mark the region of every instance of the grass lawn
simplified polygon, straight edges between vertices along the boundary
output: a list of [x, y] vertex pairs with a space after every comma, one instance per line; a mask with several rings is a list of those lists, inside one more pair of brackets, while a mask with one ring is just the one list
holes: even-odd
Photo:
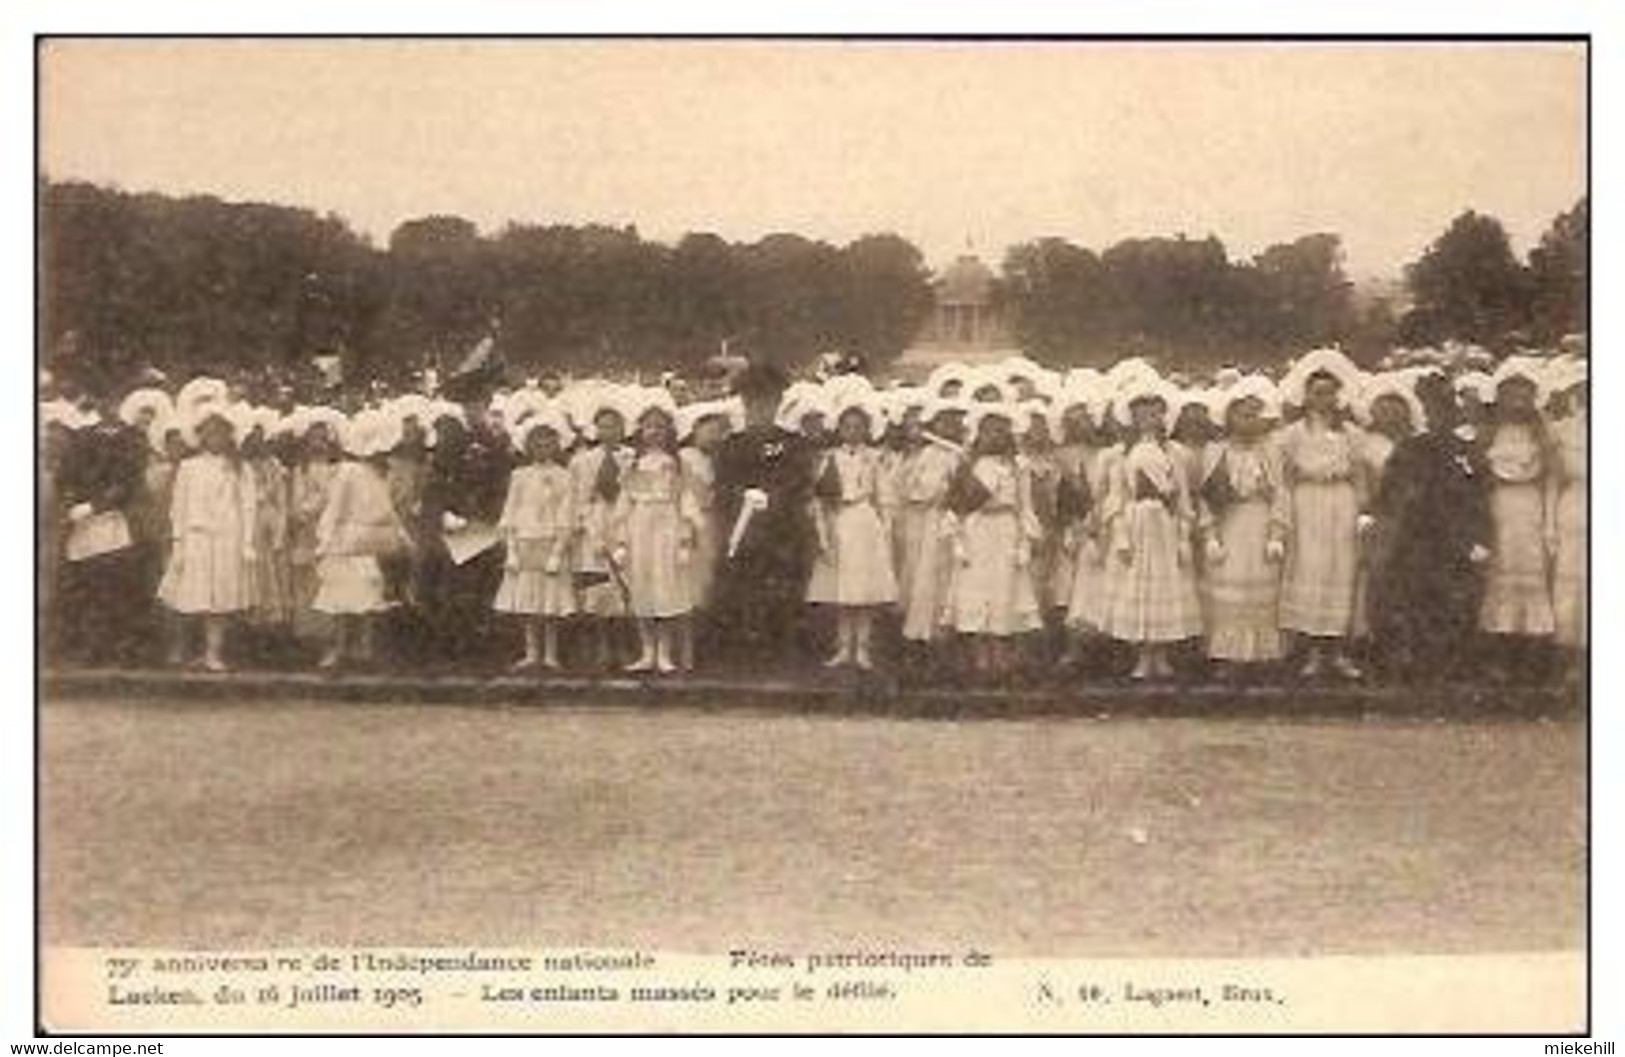
[[70, 699], [49, 700], [41, 709], [41, 923], [46, 944], [230, 947], [335, 944], [620, 945], [708, 954], [735, 945], [806, 947], [854, 940], [912, 948], [973, 943], [1006, 956], [1266, 955], [1579, 949], [1585, 933], [1584, 721], [1204, 718], [922, 720], [681, 708]]

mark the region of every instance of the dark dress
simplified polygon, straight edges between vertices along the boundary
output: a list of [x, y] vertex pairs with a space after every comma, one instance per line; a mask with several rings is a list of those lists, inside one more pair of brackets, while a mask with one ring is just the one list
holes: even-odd
[[[139, 661], [152, 649], [156, 579], [154, 572], [155, 553], [150, 544], [141, 544], [77, 562], [63, 562], [59, 568], [60, 600], [52, 609], [65, 621], [54, 636], [68, 659], [87, 664], [127, 664]], [[96, 513], [118, 510], [129, 519], [143, 484], [147, 448], [139, 432], [120, 423], [103, 424], [76, 431], [67, 445], [58, 484], [60, 510], [67, 511], [84, 502]]]
[[467, 520], [494, 524], [500, 517], [511, 467], [509, 447], [501, 437], [480, 432], [451, 435], [430, 456], [422, 487], [420, 514], [415, 533], [419, 548], [415, 595], [419, 611], [419, 657], [444, 664], [484, 664], [498, 655], [503, 648], [497, 639], [491, 604], [503, 574], [504, 554], [499, 545], [460, 565], [452, 561], [444, 540], [444, 515], [449, 512]]
[[1475, 447], [1454, 435], [1427, 433], [1405, 439], [1393, 450], [1371, 510], [1381, 526], [1387, 551], [1370, 587], [1371, 626], [1380, 661], [1402, 677], [1446, 678], [1459, 674], [1471, 655], [1483, 585], [1482, 571], [1468, 557], [1476, 544], [1489, 548], [1493, 535], [1488, 496], [1488, 471]]
[[[732, 435], [719, 447], [715, 462], [715, 495], [722, 536], [715, 583], [715, 633], [721, 650], [748, 659], [781, 659], [800, 651], [805, 594], [813, 557], [814, 529], [810, 507], [814, 489], [815, 451], [804, 437], [773, 427], [758, 427]], [[726, 550], [748, 489], [765, 491], [768, 506], [755, 514], [733, 557]]]

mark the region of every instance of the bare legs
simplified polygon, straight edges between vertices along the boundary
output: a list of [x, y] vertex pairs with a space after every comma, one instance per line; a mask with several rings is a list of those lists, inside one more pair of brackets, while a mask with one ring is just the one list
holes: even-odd
[[557, 623], [552, 617], [530, 616], [523, 621], [524, 641], [524, 655], [510, 669], [517, 672], [533, 671], [539, 667], [551, 670], [559, 669]]
[[166, 663], [173, 666], [180, 666], [186, 663], [188, 655], [188, 620], [166, 608], [162, 613], [167, 645], [166, 650]]
[[326, 670], [336, 669], [348, 660], [366, 664], [373, 662], [376, 657], [376, 617], [372, 614], [338, 614], [333, 617], [333, 638], [318, 664], [320, 668]]
[[837, 646], [835, 654], [825, 662], [825, 667], [837, 667], [853, 665], [863, 670], [871, 670], [874, 665], [872, 643], [874, 612], [871, 607], [843, 606], [838, 608], [836, 632]]
[[636, 673], [655, 671], [671, 674], [679, 669], [674, 643], [678, 619], [638, 618], [637, 625], [640, 647], [639, 657], [625, 670]]
[[1168, 656], [1168, 645], [1164, 643], [1142, 643], [1139, 647], [1136, 663], [1130, 674], [1130, 678], [1136, 680], [1164, 679], [1173, 677], [1174, 670]]
[[674, 630], [676, 643], [676, 664], [679, 669], [686, 672], [695, 669], [695, 637], [694, 618], [691, 614], [676, 618]]
[[1310, 637], [1306, 661], [1300, 672], [1301, 678], [1310, 679], [1322, 676], [1328, 668], [1345, 679], [1358, 680], [1364, 674], [1347, 654], [1346, 639], [1339, 637]]
[[169, 639], [166, 655], [167, 662], [177, 666], [186, 664], [190, 653], [191, 627], [201, 623], [203, 637], [203, 654], [196, 663], [205, 670], [212, 672], [225, 672], [231, 669], [225, 658], [225, 649], [232, 615], [224, 613], [206, 613], [198, 615], [169, 614], [167, 618]]

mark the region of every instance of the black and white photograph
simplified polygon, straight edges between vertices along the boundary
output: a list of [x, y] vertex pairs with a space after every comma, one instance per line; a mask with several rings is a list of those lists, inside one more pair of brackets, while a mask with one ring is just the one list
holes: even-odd
[[1583, 1034], [1590, 1033], [1590, 41], [1585, 35], [1487, 38], [99, 37], [36, 38], [35, 341], [36, 915], [42, 1033], [682, 1033]]

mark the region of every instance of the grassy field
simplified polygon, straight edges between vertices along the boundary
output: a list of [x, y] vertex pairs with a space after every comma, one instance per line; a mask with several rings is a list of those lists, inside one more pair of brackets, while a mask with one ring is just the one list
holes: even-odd
[[910, 946], [977, 944], [1005, 955], [1256, 955], [1576, 949], [1585, 941], [1584, 722], [1117, 718], [938, 721], [660, 708], [520, 708], [485, 705], [80, 700], [55, 699], [41, 707], [41, 912], [45, 943], [230, 947], [339, 943], [635, 946], [706, 953], [744, 944], [804, 947], [853, 939]]

